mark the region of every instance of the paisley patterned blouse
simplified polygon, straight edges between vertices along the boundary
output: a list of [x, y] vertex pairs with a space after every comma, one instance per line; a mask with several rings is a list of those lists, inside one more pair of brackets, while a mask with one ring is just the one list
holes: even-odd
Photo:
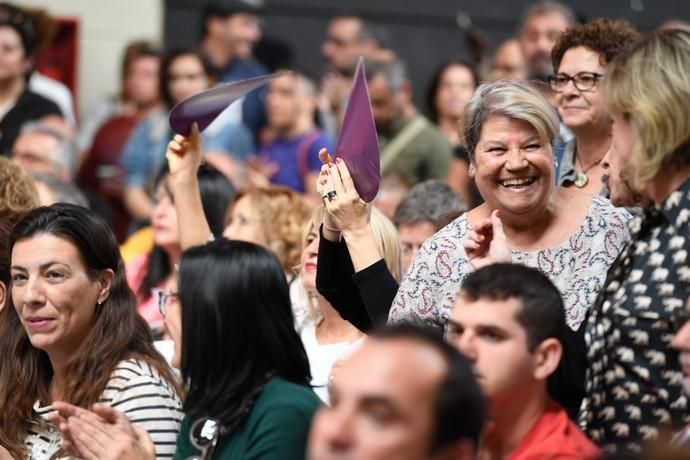
[[[608, 200], [600, 196], [594, 196], [590, 205], [587, 215], [578, 229], [568, 240], [558, 246], [535, 252], [513, 252], [513, 262], [536, 268], [549, 277], [563, 295], [567, 324], [573, 329], [577, 329], [583, 321], [589, 308], [594, 302], [604, 283], [609, 268], [616, 259], [629, 238], [626, 222], [631, 218], [626, 209], [613, 207]], [[420, 250], [401, 285], [390, 311], [389, 322], [396, 323], [407, 321], [426, 323], [441, 329], [449, 316], [463, 280], [473, 270], [463, 247], [463, 242], [471, 229], [465, 213], [426, 241]]]

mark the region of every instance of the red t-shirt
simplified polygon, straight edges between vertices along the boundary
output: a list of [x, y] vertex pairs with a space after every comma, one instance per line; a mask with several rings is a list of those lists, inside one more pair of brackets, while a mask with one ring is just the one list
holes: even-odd
[[570, 459], [577, 460], [598, 458], [600, 454], [599, 450], [578, 428], [569, 418], [565, 410], [551, 400], [542, 415], [516, 449], [509, 455], [509, 460], [531, 460]]

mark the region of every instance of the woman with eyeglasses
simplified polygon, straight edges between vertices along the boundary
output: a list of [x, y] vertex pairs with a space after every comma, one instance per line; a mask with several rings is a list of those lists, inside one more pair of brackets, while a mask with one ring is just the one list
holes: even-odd
[[[172, 364], [179, 367], [188, 391], [184, 404], [185, 414], [174, 458], [290, 460], [304, 459], [309, 425], [320, 401], [309, 386], [311, 378], [307, 355], [293, 324], [288, 287], [282, 268], [274, 255], [262, 247], [252, 243], [220, 239], [185, 251], [180, 260], [178, 289], [160, 297], [167, 324], [177, 323], [181, 326], [179, 334], [170, 330], [176, 345]], [[90, 412], [63, 404], [57, 404], [61, 417], [55, 419], [59, 427], [71, 440], [70, 451], [75, 456], [98, 459], [119, 451], [125, 458], [150, 458], [147, 435], [138, 433], [116, 412], [98, 409], [99, 414], [112, 423], [105, 423]]]
[[[575, 187], [593, 194], [601, 193], [603, 188], [602, 179], [603, 172], [601, 164], [602, 159], [611, 146], [611, 119], [604, 105], [600, 87], [601, 79], [605, 77], [607, 64], [630, 42], [634, 40], [638, 35], [632, 25], [622, 20], [597, 19], [587, 23], [570, 27], [560, 35], [552, 51], [553, 68], [557, 70], [555, 75], [549, 77], [549, 81], [556, 94], [557, 107], [563, 123], [572, 131], [575, 137], [557, 149], [558, 164], [557, 175], [558, 184], [567, 187]], [[608, 195], [608, 191], [603, 190], [604, 195]]]
[[[153, 229], [154, 246], [148, 253], [136, 257], [126, 264], [127, 281], [137, 296], [138, 310], [150, 325], [156, 338], [160, 338], [166, 334], [157, 305], [156, 291], [160, 289], [168, 289], [175, 280], [174, 265], [178, 260], [182, 251], [178, 219], [172, 192], [170, 176], [166, 166], [161, 172], [156, 181], [153, 212], [151, 222]], [[203, 212], [210, 229], [209, 235], [219, 238], [222, 234], [225, 212], [235, 193], [235, 189], [227, 178], [213, 166], [206, 164], [200, 167], [197, 173], [197, 178]]]
[[137, 313], [134, 295], [126, 283], [123, 265], [115, 238], [105, 222], [89, 209], [67, 204], [58, 204], [32, 210], [16, 224], [9, 239], [11, 255], [11, 304], [0, 311], [0, 354], [4, 362], [0, 369], [0, 392], [4, 399], [0, 417], [0, 444], [15, 458], [42, 459], [66, 456], [64, 440], [59, 430], [47, 420], [54, 409], [53, 402], [59, 400], [86, 408], [98, 402], [115, 408], [149, 434], [153, 441], [153, 450], [159, 458], [171, 458], [182, 418], [179, 386], [168, 365], [155, 349], [150, 331], [145, 322]]

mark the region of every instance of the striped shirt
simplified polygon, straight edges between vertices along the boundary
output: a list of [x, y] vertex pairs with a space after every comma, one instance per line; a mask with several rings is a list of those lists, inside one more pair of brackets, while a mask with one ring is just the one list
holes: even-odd
[[[181, 401], [174, 388], [149, 364], [141, 360], [129, 359], [119, 363], [108, 382], [99, 402], [106, 404], [126, 414], [130, 421], [148, 432], [155, 446], [157, 459], [168, 459], [174, 456], [176, 441], [183, 415]], [[59, 431], [49, 423], [33, 426], [25, 442], [30, 459], [49, 459], [61, 448], [62, 440]], [[46, 415], [53, 410], [52, 406], [41, 406], [38, 400], [33, 407], [35, 414], [46, 420]]]

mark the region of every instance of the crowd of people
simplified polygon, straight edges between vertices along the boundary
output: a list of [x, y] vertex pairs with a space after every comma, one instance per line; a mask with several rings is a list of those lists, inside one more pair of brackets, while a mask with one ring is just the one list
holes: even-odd
[[[426, 114], [416, 105], [405, 62], [379, 22], [348, 12], [330, 19], [322, 49], [326, 69], [319, 80], [281, 60], [259, 62], [253, 50], [261, 38], [260, 9], [241, 0], [211, 0], [204, 8], [200, 43], [166, 52], [147, 42], [130, 43], [123, 55], [120, 94], [102, 101], [88, 113], [76, 118], [64, 88], [32, 68], [41, 33], [37, 12], [0, 3], [0, 385], [0, 460], [11, 459], [376, 459], [690, 459], [690, 55], [690, 25], [676, 20], [644, 33], [625, 20], [601, 18], [579, 21], [571, 8], [552, 0], [535, 1], [518, 21], [517, 34], [480, 63], [450, 56], [435, 72], [426, 94]], [[369, 203], [359, 197], [356, 172], [335, 151], [358, 58], [364, 58], [371, 107], [379, 142], [381, 179], [377, 196]], [[173, 134], [167, 114], [176, 103], [214, 86], [280, 70], [290, 71], [232, 105], [201, 132], [195, 123], [187, 135]]]

